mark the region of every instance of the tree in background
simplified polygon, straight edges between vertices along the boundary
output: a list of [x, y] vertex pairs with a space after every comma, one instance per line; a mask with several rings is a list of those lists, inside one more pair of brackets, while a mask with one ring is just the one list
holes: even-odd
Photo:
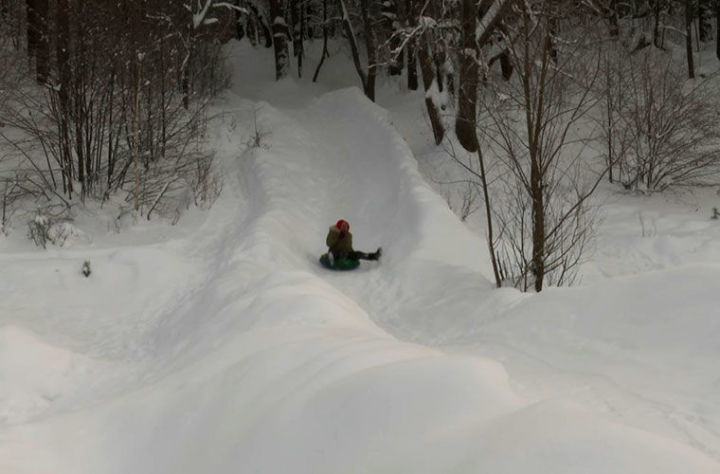
[[275, 75], [277, 80], [281, 79], [287, 76], [289, 72], [290, 62], [289, 51], [287, 41], [289, 34], [288, 27], [285, 18], [282, 0], [270, 0], [269, 4], [270, 18], [275, 57], [276, 73]]
[[[124, 195], [138, 215], [149, 217], [155, 212], [173, 213], [193, 199], [197, 202], [209, 199], [218, 185], [209, 171], [213, 159], [196, 144], [204, 129], [207, 102], [221, 88], [224, 80], [220, 67], [219, 45], [234, 33], [234, 15], [228, 2], [202, 1], [185, 4], [169, 0], [150, 3], [140, 0], [99, 0], [92, 2], [73, 0], [56, 0], [50, 4], [53, 21], [45, 24], [50, 47], [48, 64], [53, 66], [44, 80], [47, 86], [41, 89], [24, 87], [13, 90], [1, 111], [2, 121], [18, 133], [2, 134], [4, 148], [14, 150], [24, 163], [15, 174], [23, 176], [22, 190], [69, 209], [75, 200], [100, 199]], [[29, 52], [34, 51], [39, 76], [41, 72], [37, 48], [29, 37]], [[28, 27], [28, 33], [31, 37], [37, 31]], [[44, 155], [44, 163], [37, 158]]]
[[695, 76], [695, 70], [693, 54], [692, 40], [693, 36], [692, 32], [693, 28], [693, 23], [696, 13], [696, 6], [694, 0], [685, 0], [684, 10], [685, 12], [685, 44], [688, 73], [688, 77], [692, 80]]
[[518, 5], [516, 22], [508, 24], [504, 42], [516, 72], [510, 81], [488, 83], [481, 110], [487, 115], [479, 128], [491, 154], [501, 161], [500, 179], [495, 191], [493, 214], [500, 226], [498, 257], [502, 279], [524, 290], [531, 288], [540, 292], [546, 284], [563, 284], [572, 282], [575, 272], [592, 234], [592, 222], [588, 201], [604, 174], [587, 182], [581, 178], [587, 166], [583, 153], [590, 138], [574, 137], [572, 133], [597, 102], [590, 92], [599, 72], [597, 52], [590, 47], [594, 42], [587, 21], [579, 11], [573, 16], [567, 14], [575, 8], [569, 3], [540, 1]]
[[[375, 24], [379, 9], [379, 3], [375, 0], [338, 0], [340, 5], [342, 26], [350, 47], [354, 65], [361, 82], [364, 93], [370, 100], [375, 101], [375, 87], [378, 68], [378, 39]], [[366, 62], [364, 65], [360, 45], [360, 40], [364, 40]], [[353, 18], [359, 18], [359, 22], [354, 21]], [[361, 30], [362, 36], [355, 32]]]
[[700, 79], [695, 83], [686, 84], [686, 76], [670, 54], [660, 51], [650, 50], [631, 56], [618, 49], [610, 65], [625, 79], [606, 92], [609, 100], [613, 101], [614, 117], [605, 135], [611, 137], [615, 147], [609, 149], [614, 155], [617, 170], [616, 179], [625, 189], [647, 193], [662, 191], [670, 187], [693, 185], [708, 185], [716, 183], [720, 165], [716, 147], [720, 141], [720, 134], [715, 124], [720, 108], [717, 102], [717, 87], [712, 79]]
[[273, 47], [273, 42], [270, 24], [268, 21], [267, 2], [262, 2], [266, 5], [259, 4], [252, 0], [236, 0], [234, 4], [238, 7], [236, 10], [236, 30], [243, 33], [238, 35], [238, 40], [246, 36], [253, 45], [260, 45], [261, 35], [264, 40], [264, 47], [269, 48]]
[[478, 14], [475, 0], [462, 0], [462, 38], [459, 50], [459, 61], [460, 65], [459, 84], [458, 109], [455, 125], [455, 132], [459, 142], [468, 152], [475, 152], [479, 147], [476, 132], [477, 98], [479, 79], [479, 67], [478, 46], [476, 40], [477, 20]]
[[50, 59], [50, 53], [49, 0], [26, 0], [27, 24], [27, 35], [28, 53], [29, 59], [35, 61], [36, 80], [40, 83], [44, 83], [49, 79]]

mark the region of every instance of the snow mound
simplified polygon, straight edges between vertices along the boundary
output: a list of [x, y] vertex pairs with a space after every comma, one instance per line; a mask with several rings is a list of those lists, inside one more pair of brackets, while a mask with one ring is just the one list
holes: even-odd
[[[582, 336], [606, 335], [611, 343], [594, 340], [589, 346], [602, 366], [618, 340], [611, 326], [608, 335], [594, 329], [590, 320], [567, 326], [572, 296], [553, 299], [553, 291], [534, 299], [509, 291], [493, 292], [478, 270], [483, 261], [482, 241], [465, 229], [423, 181], [411, 153], [382, 110], [353, 89], [331, 92], [307, 105], [292, 80], [270, 86], [290, 107], [250, 104], [228, 93], [225, 120], [258, 125], [266, 132], [263, 146], [248, 150], [239, 131], [217, 126], [212, 133], [228, 134], [219, 153], [227, 180], [224, 192], [197, 231], [173, 241], [96, 252], [97, 270], [89, 280], [70, 274], [80, 253], [63, 253], [41, 263], [58, 266], [55, 278], [26, 255], [4, 258], [18, 279], [0, 286], [0, 317], [13, 322], [26, 318], [35, 332], [68, 340], [74, 352], [108, 358], [122, 365], [122, 371], [104, 370], [99, 380], [105, 389], [83, 391], [87, 378], [62, 377], [91, 362], [15, 329], [6, 330], [9, 381], [20, 396], [67, 392], [70, 382], [78, 391], [79, 407], [24, 424], [0, 426], [0, 472], [123, 474], [261, 473], [266, 474], [407, 473], [592, 474], [718, 474], [720, 465], [688, 439], [680, 441], [576, 404], [565, 396], [542, 394], [541, 400], [524, 398], [504, 367], [518, 363], [529, 372], [540, 366], [553, 377], [561, 377], [552, 364], [581, 359], [572, 349]], [[327, 226], [342, 216], [351, 222], [358, 249], [384, 245], [387, 259], [344, 274], [324, 271], [317, 263]], [[403, 338], [433, 344], [457, 341], [470, 334], [484, 345], [507, 344], [503, 357], [461, 356], [397, 340], [377, 323]], [[27, 379], [17, 353], [38, 352], [36, 360], [38, 376]], [[600, 302], [582, 294], [575, 303]], [[509, 308], [508, 323], [496, 316]], [[543, 310], [534, 321], [533, 303]]]
[[666, 438], [648, 432], [609, 422], [591, 414], [568, 401], [556, 400], [534, 405], [497, 420], [475, 441], [489, 456], [478, 456], [466, 465], [465, 472], [491, 472], [501, 474], [538, 472], [559, 474], [598, 473], [657, 473], [678, 474], [687, 472], [709, 474], [718, 472], [718, 464], [695, 449]]
[[8, 325], [0, 327], [0, 423], [19, 423], [43, 412], [52, 404], [74, 390], [79, 378], [88, 372], [93, 363], [91, 359], [64, 349], [46, 343], [32, 333], [15, 326]]

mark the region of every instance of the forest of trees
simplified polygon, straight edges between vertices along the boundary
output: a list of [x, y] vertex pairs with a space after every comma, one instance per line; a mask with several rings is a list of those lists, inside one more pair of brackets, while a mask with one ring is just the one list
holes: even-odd
[[208, 100], [225, 85], [219, 47], [235, 35], [236, 10], [229, 4], [168, 0], [81, 1], [77, 0], [6, 0], [2, 2], [2, 58], [6, 66], [1, 77], [0, 114], [4, 171], [0, 179], [3, 230], [16, 202], [33, 196], [47, 214], [62, 216], [75, 202], [121, 196], [135, 214], [149, 218], [154, 213], [176, 213], [180, 202], [211, 200], [219, 191], [219, 182], [212, 175], [212, 157], [199, 146], [206, 125]]
[[[205, 126], [207, 102], [225, 85], [220, 46], [234, 37], [274, 54], [276, 70], [267, 72], [270, 81], [294, 75], [318, 80], [330, 58], [329, 42], [342, 44], [357, 72], [358, 84], [370, 100], [375, 100], [378, 76], [397, 77], [408, 90], [422, 90], [430, 134], [464, 170], [469, 196], [480, 196], [487, 221], [488, 242], [496, 283], [540, 291], [545, 284], [570, 284], [592, 235], [593, 211], [589, 198], [603, 179], [631, 192], [653, 193], [679, 186], [715, 184], [718, 180], [718, 104], [713, 68], [700, 68], [699, 53], [708, 51], [720, 60], [720, 0], [584, 0], [164, 0], [3, 0], [0, 7], [6, 69], [0, 103], [6, 161], [11, 155], [25, 164], [0, 177], [3, 226], [13, 200], [29, 194], [66, 207], [76, 199], [104, 199], [122, 192], [138, 215], [167, 212], [185, 195], [197, 201], [211, 200], [220, 185], [212, 176], [212, 159], [198, 145]], [[320, 53], [307, 60], [309, 43]], [[588, 160], [588, 149], [601, 159]]]

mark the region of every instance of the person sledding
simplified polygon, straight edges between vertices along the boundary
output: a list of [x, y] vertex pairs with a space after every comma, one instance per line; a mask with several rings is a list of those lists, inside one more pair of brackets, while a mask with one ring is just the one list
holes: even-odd
[[330, 226], [326, 239], [326, 243], [329, 252], [321, 257], [321, 262], [327, 266], [334, 268], [349, 269], [357, 267], [360, 260], [379, 260], [382, 254], [382, 249], [378, 248], [375, 252], [369, 253], [353, 250], [352, 235], [349, 230], [349, 223], [343, 219], [339, 219], [334, 225]]

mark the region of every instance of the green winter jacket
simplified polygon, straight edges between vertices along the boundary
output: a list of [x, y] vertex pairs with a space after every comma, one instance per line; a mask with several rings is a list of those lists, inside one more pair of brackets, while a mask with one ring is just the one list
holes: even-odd
[[349, 254], [353, 252], [352, 239], [352, 234], [349, 232], [341, 232], [336, 226], [330, 226], [326, 239], [326, 243], [334, 257], [338, 259], [343, 258], [347, 258]]

